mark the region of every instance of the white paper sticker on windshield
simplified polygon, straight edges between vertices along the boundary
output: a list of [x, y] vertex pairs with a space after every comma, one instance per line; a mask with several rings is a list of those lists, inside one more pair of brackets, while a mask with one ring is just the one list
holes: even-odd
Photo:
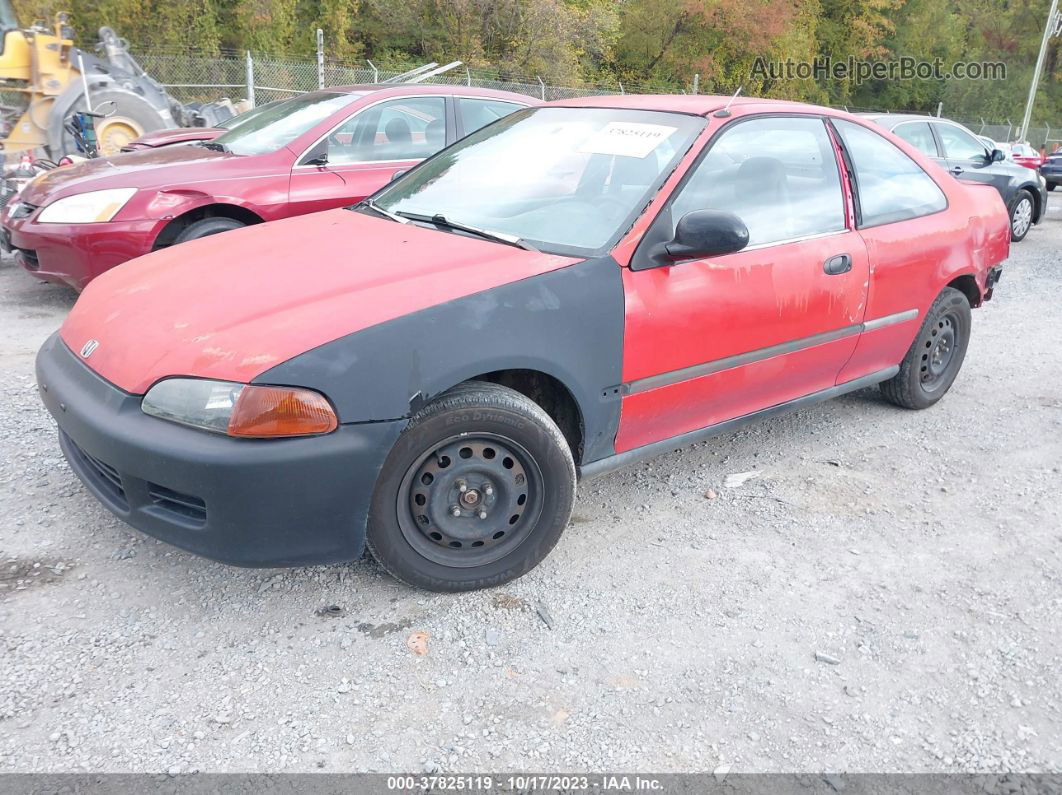
[[593, 154], [616, 155], [639, 158], [644, 158], [672, 134], [677, 128], [663, 125], [627, 122], [612, 122], [593, 135], [578, 148], [580, 152]]

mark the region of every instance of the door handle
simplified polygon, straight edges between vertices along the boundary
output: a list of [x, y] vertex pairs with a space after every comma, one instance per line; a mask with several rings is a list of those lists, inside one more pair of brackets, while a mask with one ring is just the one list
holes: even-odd
[[949, 169], [949, 173], [953, 175], [957, 176], [964, 173], [964, 169], [959, 166], [954, 166]]
[[824, 272], [828, 275], [837, 275], [849, 272], [852, 268], [852, 260], [849, 254], [841, 254], [832, 257], [826, 260], [823, 266]]

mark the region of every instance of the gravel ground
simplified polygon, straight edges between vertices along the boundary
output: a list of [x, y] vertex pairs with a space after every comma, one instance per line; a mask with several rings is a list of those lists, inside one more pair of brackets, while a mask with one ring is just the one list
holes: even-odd
[[[1062, 356], [1062, 196], [1055, 194], [1048, 219], [1015, 248], [994, 301], [974, 315], [974, 338], [962, 373], [947, 399], [929, 412], [899, 411], [868, 390], [752, 427], [583, 485], [571, 526], [552, 555], [534, 572], [500, 590], [453, 596], [429, 595], [398, 585], [371, 562], [297, 570], [243, 570], [213, 564], [143, 537], [113, 518], [79, 485], [59, 454], [52, 422], [36, 398], [32, 364], [38, 344], [61, 323], [75, 296], [62, 288], [39, 284], [4, 260], [0, 274], [0, 771], [528, 770], [777, 771], [1062, 771]], [[427, 633], [427, 654], [417, 656], [409, 647], [413, 633]], [[725, 486], [727, 474], [758, 472], [741, 486]]]

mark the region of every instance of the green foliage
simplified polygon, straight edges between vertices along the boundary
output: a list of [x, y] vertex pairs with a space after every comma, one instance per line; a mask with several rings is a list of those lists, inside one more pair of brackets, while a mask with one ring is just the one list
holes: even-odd
[[[71, 11], [81, 46], [92, 46], [98, 26], [111, 25], [137, 49], [215, 53], [224, 48], [310, 58], [314, 52], [316, 28], [323, 29], [328, 57], [345, 60], [372, 59], [379, 67], [460, 59], [473, 68], [490, 68], [510, 77], [573, 85], [624, 83], [629, 89], [690, 90], [696, 74], [703, 92], [730, 93], [742, 86], [744, 93], [859, 107], [933, 111], [941, 102], [947, 115], [1020, 120], [1050, 0], [13, 0], [23, 24], [50, 18], [58, 9]], [[826, 54], [835, 60], [892, 60], [905, 56], [931, 61], [938, 58], [947, 70], [956, 61], [1003, 61], [1009, 68], [1006, 81], [924, 79], [865, 82], [827, 78], [781, 79], [752, 75], [752, 65], [761, 57], [771, 62], [807, 61]], [[1062, 127], [1062, 36], [1051, 41], [1034, 120], [1048, 120]]]

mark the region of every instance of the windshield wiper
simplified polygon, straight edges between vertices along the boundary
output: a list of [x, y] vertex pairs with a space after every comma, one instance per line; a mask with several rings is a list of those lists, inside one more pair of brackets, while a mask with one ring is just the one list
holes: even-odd
[[200, 142], [201, 146], [210, 150], [222, 152], [229, 152], [229, 149], [224, 144], [211, 141], [204, 141]]
[[407, 224], [410, 222], [408, 219], [390, 212], [377, 205], [372, 199], [365, 199], [360, 204], [385, 217], [398, 223]]
[[427, 215], [398, 211], [398, 215], [411, 220], [430, 223], [436, 226], [472, 234], [482, 238], [518, 247], [529, 251], [538, 252], [538, 249], [519, 237], [474, 226], [450, 220], [441, 214]]

